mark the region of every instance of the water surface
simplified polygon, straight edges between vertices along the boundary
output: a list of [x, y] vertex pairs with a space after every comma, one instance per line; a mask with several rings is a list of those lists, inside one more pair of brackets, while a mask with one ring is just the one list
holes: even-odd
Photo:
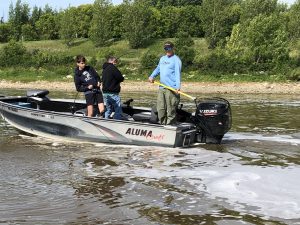
[[[221, 145], [200, 145], [190, 148], [172, 148], [113, 145], [103, 145], [64, 143], [32, 136], [22, 133], [0, 120], [0, 224], [158, 224], [216, 224], [220, 225], [251, 224], [300, 224], [300, 182], [299, 178], [300, 170], [300, 97], [284, 95], [221, 95], [231, 102], [233, 114], [233, 126], [230, 132], [226, 134]], [[156, 93], [124, 93], [122, 99], [135, 98], [134, 105], [151, 106], [155, 104]], [[74, 98], [74, 93], [54, 92], [49, 97]], [[193, 102], [183, 99], [182, 104], [192, 112], [195, 106]], [[23, 95], [25, 91], [2, 90], [0, 94], [16, 94]]]

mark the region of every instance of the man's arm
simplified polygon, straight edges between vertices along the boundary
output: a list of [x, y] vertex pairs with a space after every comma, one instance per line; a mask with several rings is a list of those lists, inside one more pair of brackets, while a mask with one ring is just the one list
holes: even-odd
[[79, 78], [77, 78], [79, 77], [75, 75], [74, 80], [75, 86], [77, 91], [80, 92], [84, 92], [88, 90], [88, 89], [87, 85], [82, 84]]
[[115, 79], [120, 82], [123, 82], [124, 81], [124, 77], [120, 71], [116, 66], [114, 71], [115, 77]]
[[156, 68], [149, 77], [149, 81], [153, 83], [154, 82], [154, 78], [158, 76], [160, 72], [160, 60]]
[[97, 72], [92, 66], [91, 69], [90, 68], [92, 75], [95, 77], [97, 84], [96, 83], [97, 87], [100, 87], [101, 82], [102, 82], [101, 78]]
[[176, 57], [175, 67], [175, 71], [176, 85], [176, 89], [179, 90], [180, 90], [181, 86], [181, 71], [182, 63], [179, 57]]

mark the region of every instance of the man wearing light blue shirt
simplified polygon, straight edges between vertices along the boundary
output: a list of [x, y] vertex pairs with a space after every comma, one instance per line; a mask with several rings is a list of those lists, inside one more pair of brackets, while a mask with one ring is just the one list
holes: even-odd
[[166, 51], [166, 55], [161, 57], [158, 65], [149, 77], [149, 81], [153, 83], [155, 78], [160, 74], [160, 83], [170, 87], [176, 90], [176, 92], [170, 90], [163, 87], [159, 87], [159, 89], [157, 101], [157, 105], [158, 117], [160, 124], [167, 125], [171, 125], [176, 123], [176, 110], [178, 106], [180, 100], [180, 96], [178, 91], [180, 91], [181, 81], [181, 70], [182, 64], [180, 59], [174, 52], [174, 44], [171, 42], [166, 42], [164, 45], [164, 50]]

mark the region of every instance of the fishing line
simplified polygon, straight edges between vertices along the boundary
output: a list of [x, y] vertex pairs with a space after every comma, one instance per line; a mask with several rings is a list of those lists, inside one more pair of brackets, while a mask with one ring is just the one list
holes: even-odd
[[76, 109], [75, 104], [76, 100], [78, 96], [79, 92], [77, 92], [75, 97], [74, 100], [73, 105], [70, 106], [71, 113], [74, 115]]

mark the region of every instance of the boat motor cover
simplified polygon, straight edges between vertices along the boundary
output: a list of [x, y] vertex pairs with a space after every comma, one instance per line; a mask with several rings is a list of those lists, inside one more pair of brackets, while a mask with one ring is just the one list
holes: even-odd
[[43, 98], [50, 93], [49, 92], [48, 90], [28, 90], [27, 93], [27, 97], [38, 97]]
[[227, 100], [220, 98], [211, 98], [213, 99], [208, 99], [203, 101], [199, 103], [197, 107], [196, 114], [201, 121], [204, 127], [205, 128], [209, 130], [211, 132], [209, 132], [212, 136], [223, 135], [231, 128], [231, 110], [229, 102]]

